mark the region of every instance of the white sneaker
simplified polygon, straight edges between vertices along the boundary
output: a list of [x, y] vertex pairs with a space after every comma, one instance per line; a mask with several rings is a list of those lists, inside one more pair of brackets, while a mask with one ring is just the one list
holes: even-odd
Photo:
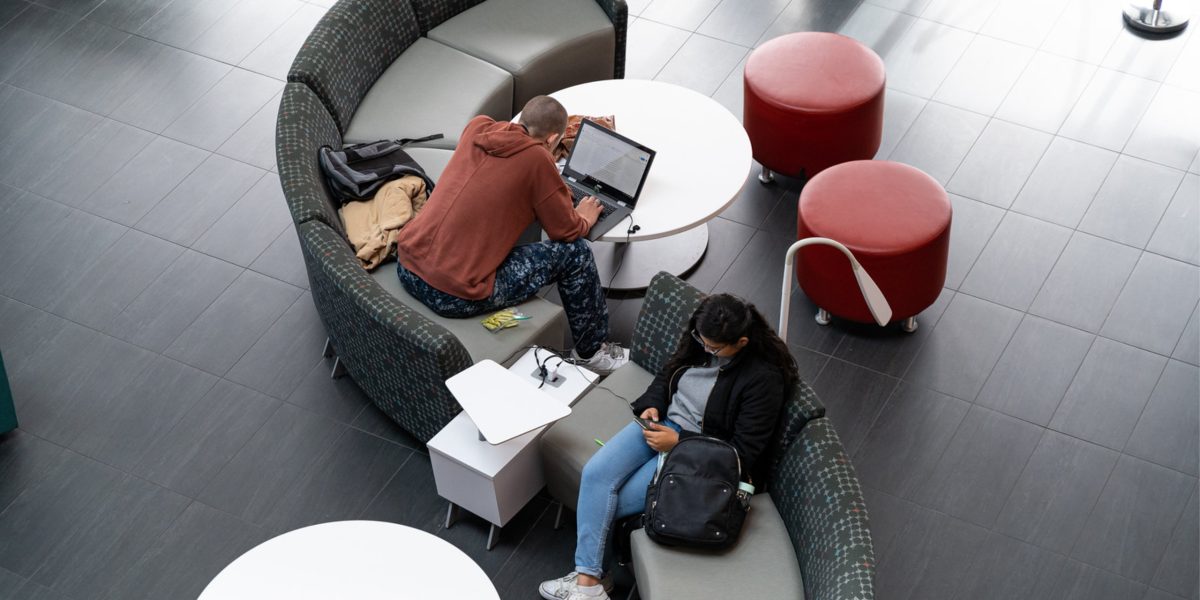
[[601, 589], [598, 594], [593, 595], [584, 592], [579, 589], [577, 589], [568, 596], [567, 600], [611, 600], [609, 595], [605, 590]]
[[[546, 600], [573, 600], [577, 591], [576, 578], [578, 573], [573, 571], [562, 577], [542, 582], [539, 587], [539, 594]], [[608, 598], [607, 594], [613, 587], [611, 576], [607, 576], [600, 580], [605, 593], [598, 598]], [[579, 594], [577, 598], [597, 598], [584, 594]]]
[[589, 359], [582, 359], [573, 349], [571, 355], [576, 364], [602, 375], [606, 375], [626, 364], [629, 360], [628, 351], [615, 342], [603, 343], [601, 348]]

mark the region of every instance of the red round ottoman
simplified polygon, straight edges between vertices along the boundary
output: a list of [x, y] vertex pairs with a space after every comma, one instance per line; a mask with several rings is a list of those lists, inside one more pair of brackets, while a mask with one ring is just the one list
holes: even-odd
[[884, 63], [874, 51], [851, 38], [837, 34], [820, 32], [801, 32], [774, 38], [751, 53], [744, 71], [744, 125], [752, 144], [753, 156], [764, 168], [759, 180], [765, 183], [772, 180], [772, 171], [791, 176], [812, 176], [833, 165], [849, 161], [873, 158], [880, 145], [883, 121], [885, 78]]
[[[798, 238], [824, 237], [839, 241], [850, 250], [878, 285], [893, 310], [893, 320], [904, 320], [904, 330], [912, 332], [916, 327], [915, 316], [934, 302], [941, 292], [945, 281], [952, 214], [951, 204], [944, 189], [934, 178], [914, 167], [897, 162], [864, 160], [844, 163], [825, 170], [806, 184], [798, 198]], [[828, 313], [850, 320], [867, 323], [874, 322], [845, 256], [833, 247], [813, 245], [801, 249], [797, 258], [797, 276], [802, 289], [819, 308], [817, 322], [828, 323]]]

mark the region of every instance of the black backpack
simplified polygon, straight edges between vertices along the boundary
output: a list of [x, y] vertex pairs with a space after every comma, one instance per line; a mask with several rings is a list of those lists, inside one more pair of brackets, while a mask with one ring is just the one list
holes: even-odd
[[681, 440], [666, 456], [647, 491], [646, 507], [642, 522], [648, 538], [664, 545], [724, 549], [736, 542], [749, 508], [749, 497], [738, 493], [741, 476], [740, 460], [734, 447], [726, 442], [708, 436], [692, 436]]
[[408, 175], [417, 175], [425, 181], [427, 194], [433, 192], [434, 184], [421, 167], [403, 148], [408, 144], [443, 138], [442, 133], [413, 139], [389, 140], [358, 144], [335, 150], [329, 146], [319, 148], [319, 162], [326, 179], [327, 186], [331, 194], [340, 206], [352, 201], [371, 199], [386, 182]]

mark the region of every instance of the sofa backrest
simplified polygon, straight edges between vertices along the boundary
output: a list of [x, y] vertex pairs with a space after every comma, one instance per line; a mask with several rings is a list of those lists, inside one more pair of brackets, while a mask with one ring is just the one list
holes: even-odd
[[300, 49], [288, 74], [288, 82], [301, 82], [313, 90], [331, 114], [340, 132], [345, 133], [361, 100], [378, 78], [421, 34], [417, 19], [409, 0], [340, 0], [319, 21]]
[[318, 149], [322, 146], [341, 147], [341, 135], [324, 105], [306, 85], [299, 83], [287, 83], [284, 90], [277, 119], [276, 134], [277, 166], [283, 191], [294, 222], [297, 226], [310, 220], [319, 220], [339, 232], [343, 231], [336, 204], [326, 189], [318, 158]]
[[653, 277], [645, 295], [633, 333], [630, 346], [631, 360], [650, 373], [657, 375], [675, 351], [686, 330], [689, 319], [704, 297], [702, 292], [675, 276], [665, 272], [660, 272]]
[[874, 600], [875, 558], [865, 502], [855, 471], [829, 419], [822, 417], [808, 421], [776, 466], [770, 493], [787, 529], [800, 564], [806, 597], [827, 600]]
[[625, 0], [595, 0], [601, 9], [607, 14], [614, 26], [615, 34], [614, 80], [624, 78], [626, 53], [628, 24], [628, 7]]
[[420, 33], [423, 35], [452, 17], [470, 8], [483, 2], [485, 0], [410, 0], [420, 27]]
[[755, 467], [755, 482], [760, 491], [770, 491], [777, 468], [787, 451], [798, 438], [809, 421], [825, 415], [825, 408], [819, 401], [816, 394], [806, 382], [799, 380], [790, 390], [781, 409], [776, 428], [771, 440]]
[[317, 309], [336, 351], [353, 379], [386, 414], [422, 442], [427, 442], [462, 409], [444, 384], [445, 380], [470, 366], [473, 362], [467, 350], [453, 334], [409, 308], [379, 286], [363, 268], [344, 238], [320, 220], [310, 220], [299, 225], [301, 247]]

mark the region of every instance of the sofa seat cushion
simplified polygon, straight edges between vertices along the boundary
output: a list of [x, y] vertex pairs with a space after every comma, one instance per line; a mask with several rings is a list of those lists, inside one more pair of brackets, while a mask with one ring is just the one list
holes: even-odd
[[422, 168], [426, 173], [436, 184], [453, 154], [452, 150], [437, 148], [415, 146], [404, 149]]
[[634, 531], [631, 537], [633, 564], [639, 595], [644, 600], [660, 600], [672, 598], [776, 598], [803, 599], [804, 589], [800, 567], [787, 530], [769, 494], [758, 494], [752, 498], [751, 507], [737, 544], [732, 548], [718, 552], [665, 546], [650, 540], [642, 529]]
[[415, 312], [446, 329], [457, 338], [470, 354], [473, 362], [489, 359], [506, 366], [517, 360], [523, 353], [523, 349], [532, 345], [541, 345], [558, 348], [563, 347], [567, 326], [565, 313], [561, 307], [537, 296], [517, 306], [520, 310], [531, 318], [522, 322], [518, 327], [503, 330], [497, 333], [491, 333], [480, 324], [482, 316], [474, 318], [454, 319], [439, 316], [418, 300], [409, 295], [400, 284], [395, 263], [388, 263], [375, 270], [372, 275], [382, 288]]
[[633, 420], [629, 404], [644, 392], [653, 379], [652, 375], [633, 362], [629, 362], [609, 375], [596, 387], [576, 401], [569, 416], [557, 422], [544, 433], [541, 442], [544, 474], [550, 495], [574, 511], [576, 506], [581, 474], [584, 465], [598, 449], [595, 439], [606, 441]]
[[546, 94], [581, 83], [613, 78], [616, 36], [612, 22], [595, 0], [489, 0], [461, 13], [429, 31], [428, 37], [509, 71], [514, 77], [513, 111], [520, 111], [528, 99], [540, 94]]
[[501, 120], [510, 118], [513, 113], [512, 101], [513, 79], [508, 72], [484, 61], [427, 38], [420, 38], [389, 66], [365, 95], [344, 135], [347, 144], [389, 139], [417, 138], [436, 133], [444, 134], [444, 138], [420, 144], [434, 147], [454, 149], [461, 132], [472, 117], [482, 114]]

